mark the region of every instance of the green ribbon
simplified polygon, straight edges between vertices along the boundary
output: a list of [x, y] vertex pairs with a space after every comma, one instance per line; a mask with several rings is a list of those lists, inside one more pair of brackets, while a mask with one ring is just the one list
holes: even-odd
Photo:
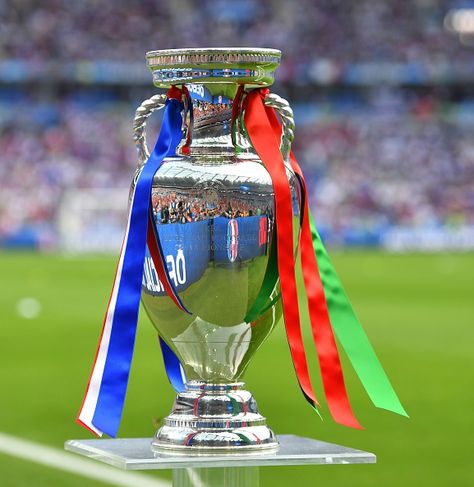
[[[369, 397], [376, 407], [388, 410], [404, 416], [408, 416], [392, 386], [363, 328], [355, 314], [347, 295], [318, 233], [311, 212], [309, 216], [313, 246], [324, 291], [331, 324], [336, 335]], [[280, 292], [273, 299], [269, 299], [278, 281], [278, 270], [276, 245], [272, 245], [268, 264], [262, 285], [255, 301], [247, 313], [244, 321], [249, 322], [254, 321], [274, 305], [280, 298]]]
[[333, 329], [339, 341], [346, 353], [353, 367], [368, 395], [376, 407], [385, 409], [407, 417], [408, 415], [403, 407], [377, 357], [362, 326], [356, 316], [340, 280], [331, 262], [315, 226], [311, 211], [309, 215], [313, 245], [323, 286], [330, 319]]
[[[256, 299], [248, 311], [244, 319], [245, 322], [250, 323], [254, 321], [261, 316], [279, 300], [281, 296], [280, 291], [272, 300], [270, 297], [274, 290], [279, 278], [277, 248], [275, 238], [273, 238], [268, 263], [262, 284]], [[276, 223], [272, 234], [276, 236]]]

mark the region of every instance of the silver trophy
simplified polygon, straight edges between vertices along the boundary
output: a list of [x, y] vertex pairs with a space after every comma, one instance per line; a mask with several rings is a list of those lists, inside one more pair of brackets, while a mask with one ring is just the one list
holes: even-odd
[[[245, 388], [241, 379], [253, 355], [281, 318], [281, 306], [278, 300], [250, 323], [245, 319], [262, 286], [274, 242], [274, 193], [270, 175], [253, 149], [246, 134], [241, 106], [233, 107], [233, 100], [240, 85], [246, 91], [271, 85], [281, 56], [279, 50], [242, 48], [165, 50], [149, 52], [146, 57], [155, 85], [161, 88], [186, 85], [192, 99], [192, 107], [185, 107], [183, 138], [175, 157], [167, 158], [154, 177], [152, 199], [154, 219], [170, 275], [183, 302], [192, 315], [180, 311], [165, 292], [148, 253], [146, 257], [142, 289], [142, 301], [148, 315], [159, 334], [180, 360], [186, 379], [186, 390], [177, 395], [172, 411], [154, 437], [153, 448], [161, 453], [180, 454], [266, 452], [278, 449], [276, 437], [259, 411], [254, 397]], [[145, 132], [146, 120], [153, 111], [164, 106], [166, 95], [156, 95], [142, 103], [135, 114], [134, 131], [141, 166], [149, 157]], [[271, 93], [264, 102], [279, 110], [283, 123], [281, 150], [286, 161], [294, 130], [292, 111], [286, 101]], [[294, 200], [293, 210], [295, 229], [299, 222], [299, 195], [294, 174], [286, 168]], [[279, 291], [277, 283], [270, 297], [274, 298]]]

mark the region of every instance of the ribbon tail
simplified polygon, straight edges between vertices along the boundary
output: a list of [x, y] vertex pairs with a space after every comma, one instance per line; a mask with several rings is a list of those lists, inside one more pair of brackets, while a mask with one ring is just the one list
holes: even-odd
[[[124, 266], [126, 258], [127, 244], [131, 222], [132, 205], [130, 205], [129, 215], [125, 234], [122, 245], [118, 262], [115, 273], [114, 281], [106, 312], [93, 366], [81, 408], [76, 419], [77, 423], [83, 426], [98, 436], [102, 436], [105, 433], [111, 436], [115, 436], [118, 426], [109, 428], [110, 425], [106, 422], [97, 421], [96, 416], [97, 411], [100, 410], [99, 401], [103, 392], [104, 378], [106, 375], [106, 367], [109, 357], [109, 352], [115, 345], [110, 343], [116, 335], [120, 324], [114, 323], [116, 319], [116, 311], [121, 285], [121, 278], [124, 271]], [[119, 365], [120, 368], [127, 360], [131, 360], [129, 349], [130, 349], [130, 341], [132, 352], [135, 336], [135, 329], [128, 329], [127, 337], [125, 339], [129, 345], [123, 360]], [[128, 373], [125, 379], [125, 390], [128, 380]], [[135, 193], [134, 193], [132, 202], [135, 198]], [[123, 390], [123, 379], [121, 386]], [[122, 390], [117, 391], [120, 394]]]
[[313, 246], [317, 258], [327, 301], [332, 325], [335, 333], [368, 395], [375, 406], [408, 417], [407, 413], [401, 403], [388, 378], [363, 328], [358, 320], [325, 248], [317, 231], [312, 215], [309, 215]]
[[300, 241], [301, 261], [309, 314], [314, 343], [317, 351], [325, 395], [331, 415], [337, 423], [357, 429], [362, 429], [352, 410], [346, 389], [343, 371], [326, 301], [323, 284], [321, 280], [320, 273], [313, 246], [308, 216], [309, 211], [306, 184], [301, 170], [293, 156], [290, 161], [301, 186], [302, 196], [302, 220]]
[[144, 166], [138, 178], [130, 207], [128, 222], [113, 288], [105, 316], [103, 328], [91, 375], [77, 420], [81, 424], [97, 434], [105, 433], [112, 437], [116, 436], [120, 423], [125, 399], [134, 347], [141, 293], [145, 254], [149, 224], [149, 216], [151, 189], [154, 175], [166, 156], [174, 154], [182, 136], [182, 102], [174, 98], [175, 94], [171, 88], [168, 96], [161, 131], [152, 154]]
[[176, 355], [173, 351], [159, 335], [159, 341], [165, 366], [165, 368], [169, 381], [177, 393], [185, 391], [185, 384], [187, 380], [184, 370], [179, 360]]
[[325, 394], [329, 409], [334, 420], [341, 424], [358, 429], [362, 428], [353, 413], [346, 389], [342, 367], [326, 302], [323, 285], [320, 278], [318, 266], [313, 249], [308, 217], [308, 208], [305, 204], [301, 240], [301, 261], [313, 337], [318, 355]]
[[245, 125], [252, 144], [271, 177], [274, 189], [275, 199], [275, 212], [277, 224], [276, 240], [281, 292], [285, 327], [293, 363], [299, 384], [306, 399], [314, 407], [318, 404], [311, 383], [301, 330], [294, 261], [294, 249], [293, 238], [294, 234], [292, 197], [283, 159], [279, 149], [278, 142], [266, 113], [261, 90], [254, 90], [247, 94], [245, 101]]
[[[346, 426], [361, 429], [361, 427], [352, 410], [346, 390], [343, 372], [326, 302], [323, 285], [320, 278], [318, 266], [313, 248], [308, 217], [309, 211], [306, 186], [303, 174], [295, 158], [291, 153], [290, 162], [293, 170], [300, 185], [301, 193], [301, 211], [300, 222], [301, 226], [299, 246], [302, 270], [312, 333], [318, 357], [326, 400], [331, 414], [335, 421]], [[265, 107], [266, 114], [277, 139], [281, 138], [281, 127], [274, 109], [270, 107]]]
[[96, 407], [107, 354], [111, 331], [113, 314], [111, 310], [115, 307], [120, 281], [120, 275], [122, 271], [125, 248], [125, 243], [128, 235], [129, 227], [129, 216], [125, 235], [122, 244], [115, 272], [111, 295], [110, 295], [99, 341], [92, 369], [81, 406], [78, 414], [76, 418], [76, 422], [90, 431], [97, 436], [102, 437], [105, 432], [93, 425], [93, 418]]

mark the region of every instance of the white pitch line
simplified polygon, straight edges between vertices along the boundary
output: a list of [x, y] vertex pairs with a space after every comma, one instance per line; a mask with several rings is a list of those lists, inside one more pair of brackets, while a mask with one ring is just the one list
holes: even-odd
[[140, 473], [121, 471], [109, 466], [93, 463], [93, 461], [81, 458], [54, 448], [33, 442], [0, 432], [0, 453], [30, 461], [49, 467], [61, 470], [92, 479], [117, 486], [130, 487], [171, 487], [170, 483], [164, 480], [154, 479]]

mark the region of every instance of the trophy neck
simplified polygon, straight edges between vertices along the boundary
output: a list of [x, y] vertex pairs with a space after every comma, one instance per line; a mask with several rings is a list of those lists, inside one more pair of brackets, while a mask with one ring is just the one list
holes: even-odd
[[238, 128], [232, 122], [232, 110], [234, 97], [239, 85], [226, 83], [220, 84], [213, 83], [207, 84], [186, 84], [193, 102], [193, 115], [192, 120], [188, 120], [188, 130], [190, 130], [190, 145], [185, 149], [181, 148], [180, 152], [192, 155], [207, 154], [232, 154], [251, 151], [251, 146], [247, 139], [238, 134]]

